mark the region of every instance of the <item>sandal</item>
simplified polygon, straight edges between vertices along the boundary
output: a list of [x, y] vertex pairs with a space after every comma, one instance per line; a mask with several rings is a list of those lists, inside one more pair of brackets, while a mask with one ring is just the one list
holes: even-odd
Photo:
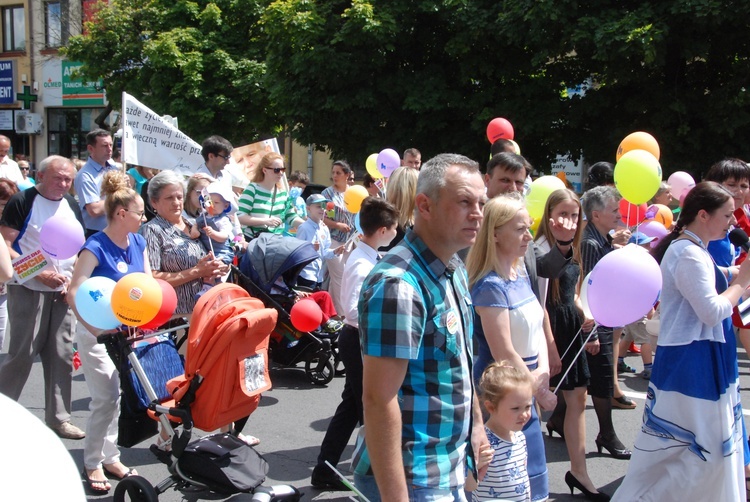
[[[127, 472], [121, 476], [113, 472], [106, 468], [106, 464], [104, 464], [102, 468], [104, 472], [105, 476], [120, 480], [130, 476], [137, 475], [137, 473], [134, 468], [128, 468]], [[112, 465], [114, 464], [109, 464]]]
[[[84, 467], [82, 474], [87, 484], [88, 489], [94, 494], [105, 494], [109, 492], [111, 488], [111, 486], [107, 480], [95, 480], [91, 479], [86, 468]], [[105, 486], [102, 488], [95, 486], [95, 484], [100, 484]]]
[[251, 446], [255, 446], [259, 444], [260, 443], [260, 439], [254, 436], [250, 435], [243, 435], [242, 433], [238, 433], [237, 437], [248, 445]]

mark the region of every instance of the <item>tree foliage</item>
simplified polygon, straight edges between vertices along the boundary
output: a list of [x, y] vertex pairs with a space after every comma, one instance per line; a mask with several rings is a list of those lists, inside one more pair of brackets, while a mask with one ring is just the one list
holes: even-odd
[[[502, 115], [512, 122], [524, 154], [543, 172], [557, 153], [582, 153], [588, 161], [612, 160], [620, 140], [635, 129], [649, 131], [660, 141], [664, 170], [705, 170], [712, 162], [729, 155], [749, 158], [745, 138], [750, 137], [748, 82], [750, 41], [747, 36], [750, 2], [708, 0], [621, 1], [585, 0], [222, 0], [213, 1], [113, 0], [86, 36], [72, 39], [68, 57], [84, 62], [88, 77], [103, 76], [109, 96], [118, 100], [120, 90], [127, 90], [161, 112], [178, 115], [182, 129], [199, 137], [218, 132], [237, 142], [287, 127], [300, 142], [330, 149], [333, 154], [362, 165], [367, 155], [385, 148], [419, 147], [426, 157], [445, 151], [461, 152], [483, 162], [490, 151], [484, 128], [491, 118]], [[569, 96], [567, 89], [589, 83], [584, 95]]]
[[110, 5], [101, 7], [94, 21], [87, 25], [88, 35], [73, 37], [65, 51], [68, 58], [85, 63], [82, 71], [87, 78], [103, 78], [109, 101], [119, 108], [122, 91], [126, 91], [160, 114], [168, 114], [179, 117], [180, 129], [198, 141], [211, 134], [221, 134], [237, 144], [243, 144], [263, 136], [267, 137], [278, 132], [278, 122], [263, 87], [265, 70], [263, 47], [258, 41], [257, 22], [266, 2], [255, 0], [171, 1], [166, 0], [113, 0]]

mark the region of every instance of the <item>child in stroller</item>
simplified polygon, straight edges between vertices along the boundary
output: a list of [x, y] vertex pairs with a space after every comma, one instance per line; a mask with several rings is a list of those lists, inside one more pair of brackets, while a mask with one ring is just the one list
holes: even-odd
[[263, 301], [266, 306], [278, 310], [278, 320], [271, 338], [269, 349], [271, 359], [276, 363], [286, 367], [293, 367], [304, 361], [306, 374], [312, 383], [323, 386], [331, 381], [337, 371], [336, 344], [338, 332], [343, 325], [337, 316], [329, 295], [325, 292], [316, 292], [310, 295], [327, 315], [321, 328], [312, 332], [301, 332], [292, 325], [289, 312], [296, 301], [308, 294], [295, 286], [300, 271], [319, 256], [311, 243], [294, 238], [262, 233], [258, 238], [251, 241], [235, 272], [238, 284]]

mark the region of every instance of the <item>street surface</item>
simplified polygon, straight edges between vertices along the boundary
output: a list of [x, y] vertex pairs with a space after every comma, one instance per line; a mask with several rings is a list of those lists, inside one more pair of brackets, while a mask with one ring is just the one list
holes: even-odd
[[[310, 476], [329, 420], [338, 404], [344, 381], [343, 377], [336, 377], [326, 388], [310, 385], [301, 366], [299, 369], [274, 369], [271, 373], [274, 388], [263, 395], [260, 405], [245, 427], [245, 432], [259, 437], [262, 443], [256, 448], [266, 459], [270, 466], [266, 485], [289, 484], [304, 492], [303, 501], [322, 500], [349, 501], [350, 492], [320, 491], [310, 486]], [[610, 495], [616, 490], [627, 470], [627, 461], [611, 459], [607, 454], [597, 455], [594, 440], [598, 431], [595, 414], [590, 404], [586, 411], [587, 427], [586, 449], [589, 473], [595, 484]], [[639, 404], [635, 410], [613, 410], [616, 431], [624, 443], [631, 448], [640, 426], [647, 381], [636, 374], [619, 376], [623, 390]], [[557, 435], [552, 439], [548, 438], [543, 423], [550, 480], [551, 501], [584, 500], [579, 492], [572, 498], [563, 479], [569, 465], [565, 444]], [[168, 476], [167, 468], [154, 457], [149, 450], [150, 441], [146, 441], [132, 448], [122, 448], [122, 460], [155, 485]], [[23, 405], [39, 418], [43, 418], [42, 367], [37, 360], [20, 400]], [[88, 416], [89, 398], [82, 371], [78, 370], [74, 375], [73, 394], [73, 422], [84, 429]], [[248, 501], [251, 497], [245, 494], [235, 495], [228, 498], [209, 493], [181, 493], [171, 489], [160, 497], [161, 501], [227, 500], [236, 501]], [[750, 362], [742, 349], [740, 355], [741, 384], [745, 409], [750, 410]], [[82, 441], [63, 440], [80, 471], [82, 465]], [[354, 436], [338, 468], [351, 478], [350, 456], [354, 441]], [[30, 482], [44, 482], [43, 468], [45, 463], [41, 462], [35, 467], [29, 466]], [[629, 355], [625, 361], [640, 371], [642, 367], [639, 356]], [[105, 496], [89, 496], [88, 500], [111, 500], [116, 482], [112, 481], [113, 489]], [[22, 435], [24, 431], [4, 431]]]

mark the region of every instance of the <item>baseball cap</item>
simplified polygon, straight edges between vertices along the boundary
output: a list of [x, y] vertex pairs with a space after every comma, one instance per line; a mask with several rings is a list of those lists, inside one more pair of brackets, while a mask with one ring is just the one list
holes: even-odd
[[312, 205], [324, 203], [327, 203], [327, 199], [323, 196], [320, 194], [311, 194], [306, 200], [306, 205]]
[[229, 205], [227, 213], [237, 211], [238, 207], [235, 201], [234, 193], [231, 189], [228, 184], [219, 182], [213, 182], [208, 185], [207, 190], [208, 194], [216, 194], [222, 197]]
[[645, 234], [641, 232], [634, 232], [629, 239], [628, 244], [634, 244], [641, 245], [649, 243], [656, 239], [656, 237], [650, 237]]

